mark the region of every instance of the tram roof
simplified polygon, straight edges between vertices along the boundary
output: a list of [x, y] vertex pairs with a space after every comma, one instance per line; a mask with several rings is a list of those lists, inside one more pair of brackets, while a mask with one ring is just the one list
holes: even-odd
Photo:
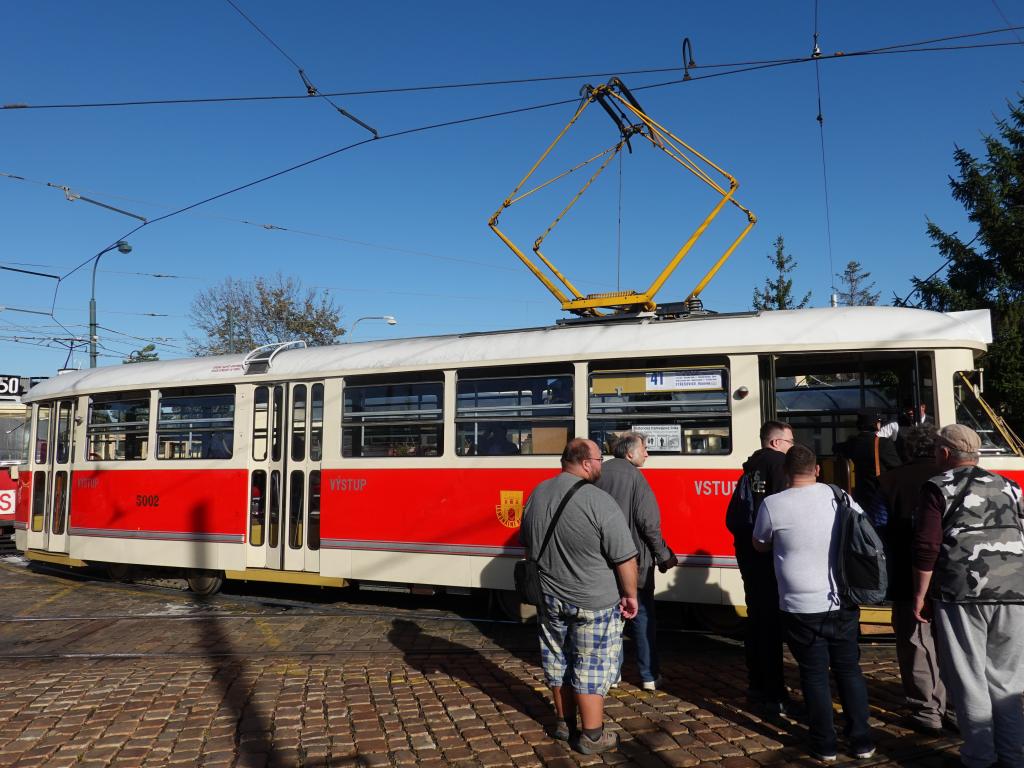
[[64, 373], [35, 385], [22, 399], [27, 402], [100, 391], [230, 383], [240, 380], [297, 379], [331, 375], [562, 360], [619, 358], [624, 355], [655, 356], [771, 352], [944, 348], [966, 348], [983, 351], [992, 340], [989, 310], [942, 313], [898, 307], [842, 307], [763, 312], [738, 315], [705, 315], [673, 320], [647, 318], [615, 322], [572, 323], [538, 328], [364, 342], [284, 350], [275, 356], [269, 372], [245, 376], [241, 354], [120, 365]]

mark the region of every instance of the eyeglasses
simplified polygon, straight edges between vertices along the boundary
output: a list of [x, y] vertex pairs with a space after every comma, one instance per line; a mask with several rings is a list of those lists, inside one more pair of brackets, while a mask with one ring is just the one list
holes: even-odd
[[603, 456], [599, 456], [597, 457], [588, 457], [583, 460], [585, 461], [592, 461], [603, 462]]

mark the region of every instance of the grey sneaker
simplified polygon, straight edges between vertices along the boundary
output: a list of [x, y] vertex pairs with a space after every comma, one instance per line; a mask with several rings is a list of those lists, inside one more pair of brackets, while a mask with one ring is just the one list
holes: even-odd
[[855, 759], [867, 759], [875, 756], [876, 748], [872, 745], [871, 745], [853, 749]]
[[619, 744], [619, 737], [617, 733], [607, 730], [603, 730], [601, 735], [597, 740], [593, 740], [581, 732], [576, 738], [575, 747], [577, 751], [585, 755], [596, 754], [606, 752], [617, 748]]
[[836, 762], [838, 757], [837, 753], [822, 753], [811, 751], [810, 753], [813, 759], [826, 763], [832, 763]]
[[550, 734], [553, 739], [565, 742], [569, 742], [576, 734], [575, 729], [571, 729], [567, 722], [563, 721], [560, 721], [551, 729]]

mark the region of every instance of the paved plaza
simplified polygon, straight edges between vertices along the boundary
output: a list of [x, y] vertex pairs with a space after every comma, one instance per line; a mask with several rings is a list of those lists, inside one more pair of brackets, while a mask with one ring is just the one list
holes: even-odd
[[[800, 748], [806, 731], [796, 723], [763, 721], [745, 709], [743, 647], [734, 639], [692, 632], [666, 631], [660, 637], [666, 686], [658, 692], [644, 692], [629, 665], [622, 686], [610, 692], [606, 716], [623, 741], [617, 753], [581, 756], [545, 735], [553, 720], [533, 627], [488, 620], [483, 601], [466, 598], [433, 599], [301, 590], [305, 602], [287, 601], [281, 588], [243, 586], [204, 600], [174, 587], [114, 583], [86, 575], [29, 568], [16, 557], [0, 563], [4, 603], [0, 625], [0, 766], [71, 768], [111, 766], [433, 766], [716, 765], [726, 768], [817, 764]], [[925, 737], [899, 726], [901, 695], [892, 644], [864, 643], [863, 656], [879, 750], [876, 756], [857, 765], [957, 766], [957, 739]], [[790, 658], [786, 669], [796, 687], [796, 670]]]

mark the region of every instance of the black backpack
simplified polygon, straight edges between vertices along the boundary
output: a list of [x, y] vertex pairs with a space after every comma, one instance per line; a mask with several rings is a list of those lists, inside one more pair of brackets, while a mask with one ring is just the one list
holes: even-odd
[[737, 535], [750, 532], [756, 512], [754, 505], [754, 499], [752, 483], [748, 474], [744, 472], [737, 483], [727, 508], [726, 517], [726, 527], [732, 534]]
[[839, 522], [839, 542], [836, 577], [839, 595], [854, 604], [877, 604], [885, 600], [888, 584], [886, 557], [883, 543], [866, 515], [852, 508], [848, 494], [837, 486], [829, 484], [835, 497]]

